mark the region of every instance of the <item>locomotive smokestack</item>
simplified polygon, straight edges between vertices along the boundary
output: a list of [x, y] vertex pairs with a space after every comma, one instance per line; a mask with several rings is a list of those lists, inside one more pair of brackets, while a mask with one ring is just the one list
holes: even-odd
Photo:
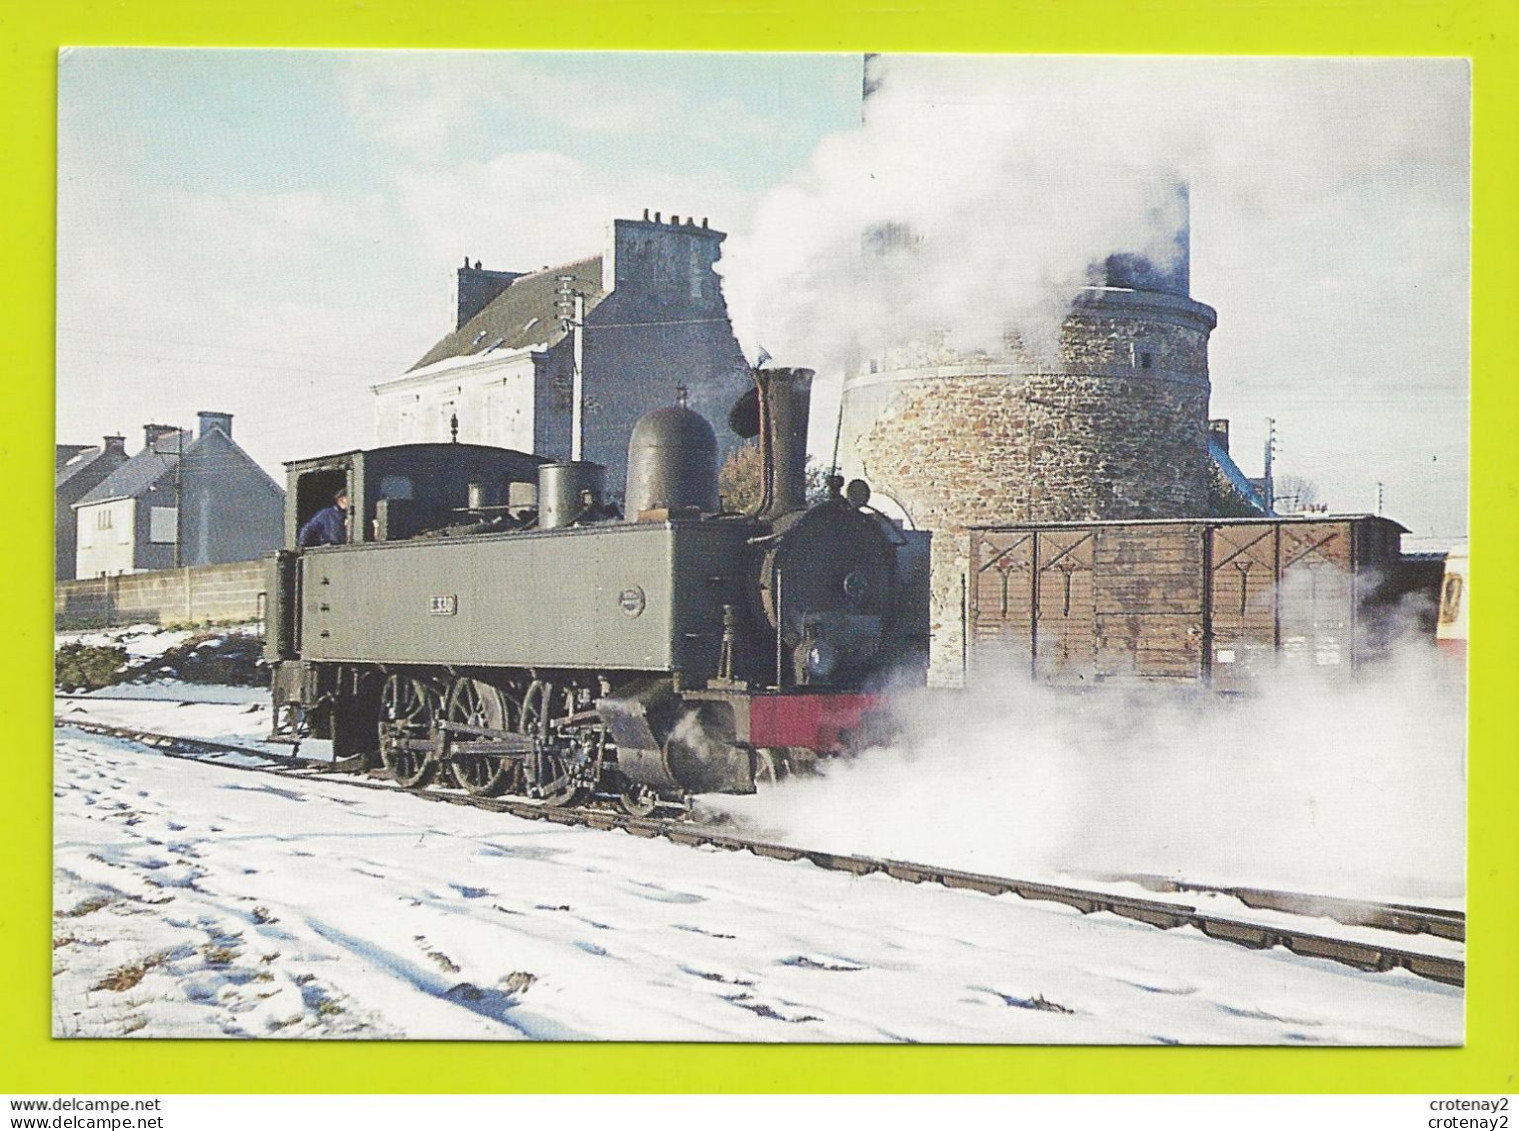
[[762, 407], [761, 419], [765, 432], [761, 443], [768, 441], [770, 450], [768, 504], [761, 513], [761, 518], [774, 518], [806, 507], [806, 455], [811, 382], [815, 372], [809, 368], [756, 370], [756, 378], [760, 385]]

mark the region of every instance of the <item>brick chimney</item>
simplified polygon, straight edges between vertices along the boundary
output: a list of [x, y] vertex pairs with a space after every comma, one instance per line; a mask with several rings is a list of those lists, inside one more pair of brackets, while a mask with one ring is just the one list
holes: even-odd
[[179, 430], [175, 425], [155, 424], [151, 423], [144, 425], [144, 444], [146, 449], [154, 449], [159, 440], [167, 436], [175, 435]]
[[213, 430], [220, 430], [229, 440], [232, 435], [232, 414], [228, 413], [205, 411], [198, 412], [199, 424], [198, 436], [203, 439]]
[[1209, 419], [1208, 424], [1208, 435], [1227, 455], [1230, 445], [1230, 423], [1228, 419]]
[[108, 435], [103, 437], [103, 453], [125, 453], [125, 437], [121, 435]]
[[706, 219], [672, 217], [665, 223], [657, 211], [650, 220], [646, 209], [643, 220], [613, 219], [607, 249], [602, 262], [602, 290], [608, 292], [615, 290], [657, 296], [695, 313], [711, 311], [721, 306], [720, 280], [711, 268], [719, 257], [726, 234], [708, 226]]
[[457, 272], [457, 304], [456, 329], [461, 328], [477, 314], [525, 273], [482, 269], [477, 259], [472, 267], [467, 256], [463, 265]]

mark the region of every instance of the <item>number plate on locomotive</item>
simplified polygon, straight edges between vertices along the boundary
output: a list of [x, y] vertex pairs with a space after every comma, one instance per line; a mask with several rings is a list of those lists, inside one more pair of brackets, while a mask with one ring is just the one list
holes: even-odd
[[430, 598], [430, 614], [440, 616], [452, 616], [457, 614], [457, 595], [435, 595]]

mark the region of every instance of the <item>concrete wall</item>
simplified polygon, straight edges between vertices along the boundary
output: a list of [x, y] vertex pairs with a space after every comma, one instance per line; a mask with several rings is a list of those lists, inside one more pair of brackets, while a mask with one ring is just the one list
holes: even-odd
[[244, 562], [60, 582], [55, 588], [55, 624], [58, 629], [80, 629], [139, 623], [167, 624], [256, 619], [263, 614], [261, 596], [266, 587], [263, 561]]

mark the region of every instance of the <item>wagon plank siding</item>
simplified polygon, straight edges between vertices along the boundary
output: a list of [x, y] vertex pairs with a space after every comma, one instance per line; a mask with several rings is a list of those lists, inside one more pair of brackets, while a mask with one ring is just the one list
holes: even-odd
[[985, 669], [1012, 667], [1026, 674], [1032, 669], [1035, 582], [1034, 569], [1035, 536], [1031, 531], [1008, 535], [990, 534], [976, 541], [972, 554], [976, 562], [973, 585], [968, 596], [973, 663]]
[[1039, 566], [1036, 578], [1037, 594], [1035, 600], [1036, 617], [1032, 634], [1035, 678], [1081, 683], [1096, 679], [1096, 608], [1093, 564], [1095, 535], [1091, 531], [1041, 533], [1035, 539], [1035, 557]]
[[1203, 528], [1186, 523], [1162, 526], [1110, 526], [1097, 531], [1098, 609], [1104, 636], [1100, 651], [1099, 678], [1106, 681], [1126, 679], [1190, 681], [1200, 678], [1202, 661], [1200, 622], [1204, 590], [1202, 575]]
[[1374, 633], [1364, 607], [1400, 563], [1399, 525], [1373, 515], [1321, 519], [1165, 520], [1043, 524], [976, 528], [970, 532], [969, 661], [973, 678], [1012, 665], [1042, 681], [1065, 684], [1118, 681], [1209, 682], [1218, 690], [1247, 690], [1276, 666], [1310, 667], [1332, 678], [1348, 677], [1367, 656]]

